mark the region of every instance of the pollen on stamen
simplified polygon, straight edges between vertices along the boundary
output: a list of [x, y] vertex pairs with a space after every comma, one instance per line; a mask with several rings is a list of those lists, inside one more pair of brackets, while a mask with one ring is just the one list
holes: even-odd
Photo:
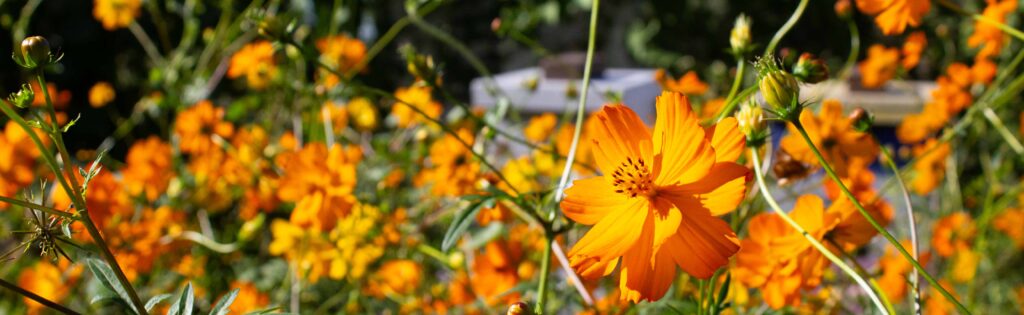
[[638, 159], [634, 160], [628, 156], [626, 161], [621, 163], [621, 165], [612, 173], [613, 183], [616, 188], [616, 192], [625, 194], [631, 198], [639, 196], [649, 196], [653, 193], [651, 173], [643, 159]]

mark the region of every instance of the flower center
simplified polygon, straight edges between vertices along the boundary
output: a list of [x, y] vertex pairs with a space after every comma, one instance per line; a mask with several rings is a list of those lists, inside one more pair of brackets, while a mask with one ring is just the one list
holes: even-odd
[[638, 195], [649, 196], [655, 192], [651, 175], [648, 167], [643, 159], [634, 160], [627, 157], [627, 161], [622, 163], [612, 174], [614, 185], [617, 193], [622, 193], [631, 197], [637, 197]]

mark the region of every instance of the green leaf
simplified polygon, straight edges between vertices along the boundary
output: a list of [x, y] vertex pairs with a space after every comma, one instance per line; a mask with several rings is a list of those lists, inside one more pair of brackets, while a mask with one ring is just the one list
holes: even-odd
[[164, 293], [166, 294], [160, 294], [153, 297], [148, 300], [145, 305], [145, 310], [146, 308], [147, 312], [151, 311], [155, 306], [164, 301], [173, 297], [173, 295]]
[[722, 284], [717, 296], [715, 308], [714, 306], [713, 310], [713, 314], [718, 314], [725, 309], [724, 303], [727, 296], [729, 292], [731, 280], [731, 273], [729, 273]]
[[190, 281], [183, 290], [177, 301], [168, 309], [167, 315], [191, 315], [193, 309], [194, 295], [193, 288]]
[[281, 307], [273, 307], [265, 309], [254, 311], [246, 313], [244, 314], [247, 315], [255, 315], [274, 314], [285, 314], [283, 313], [273, 313], [281, 309]]
[[230, 310], [230, 306], [233, 302], [239, 293], [239, 289], [235, 287], [230, 293], [219, 300], [216, 304], [211, 310], [209, 314], [212, 315], [226, 315]]
[[76, 117], [68, 123], [64, 125], [64, 126], [62, 129], [63, 133], [67, 133], [70, 128], [76, 124], [81, 117], [81, 116], [80, 112]]
[[98, 294], [90, 299], [90, 305], [95, 304], [110, 300], [114, 300], [115, 301], [119, 299], [117, 295], [113, 292], [106, 290], [99, 290]]
[[121, 285], [110, 266], [105, 262], [101, 260], [93, 258], [90, 258], [86, 260], [87, 265], [90, 270], [100, 281], [103, 286], [112, 291], [125, 303], [132, 312], [136, 314], [140, 314], [135, 308], [127, 292]]
[[487, 198], [473, 202], [465, 209], [457, 213], [451, 224], [445, 234], [442, 243], [442, 251], [446, 252], [450, 250], [461, 237], [473, 222], [476, 215], [483, 207], [493, 207], [495, 203], [494, 198]]

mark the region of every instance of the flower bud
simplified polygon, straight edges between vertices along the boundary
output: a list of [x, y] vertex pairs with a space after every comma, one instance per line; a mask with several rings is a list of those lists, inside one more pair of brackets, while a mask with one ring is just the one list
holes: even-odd
[[265, 214], [260, 213], [257, 217], [251, 220], [246, 221], [239, 230], [237, 237], [239, 241], [247, 241], [253, 238], [260, 230], [263, 226], [265, 222]]
[[530, 314], [529, 307], [525, 302], [518, 302], [509, 306], [506, 315], [519, 315]]
[[848, 115], [848, 119], [849, 119], [854, 129], [860, 132], [867, 132], [872, 127], [874, 122], [874, 118], [873, 114], [872, 114], [861, 107], [857, 107]]
[[418, 79], [426, 83], [430, 83], [436, 85], [440, 85], [441, 81], [441, 77], [432, 57], [431, 56], [418, 53], [415, 48], [410, 45], [406, 45], [399, 49], [404, 53], [406, 59], [408, 72]]
[[21, 89], [17, 92], [9, 94], [8, 100], [17, 107], [24, 108], [29, 107], [33, 103], [34, 99], [34, 91], [31, 86], [27, 84], [23, 84]]
[[755, 100], [751, 99], [751, 100], [743, 104], [740, 109], [736, 114], [736, 118], [738, 123], [738, 127], [743, 134], [749, 139], [754, 135], [762, 133], [765, 129], [766, 125], [762, 108], [756, 104]]
[[[771, 56], [759, 59], [755, 65], [758, 71], [759, 77], [759, 87], [762, 95], [769, 105], [782, 116], [788, 116], [793, 114], [799, 106], [798, 102], [799, 90], [800, 89], [798, 83], [793, 75], [779, 68], [777, 61]], [[794, 118], [796, 117], [782, 117], [786, 119]]]
[[806, 83], [817, 83], [825, 80], [829, 77], [829, 72], [828, 68], [822, 60], [809, 53], [802, 53], [793, 68], [793, 75], [799, 80]]
[[257, 28], [258, 34], [263, 37], [273, 40], [279, 40], [286, 37], [290, 32], [290, 28], [289, 23], [280, 17], [274, 16], [265, 16], [259, 20]]
[[28, 68], [34, 68], [38, 66], [43, 66], [49, 64], [51, 60], [51, 49], [49, 43], [44, 37], [38, 36], [33, 36], [24, 39], [21, 44], [22, 57], [24, 62], [24, 66]]
[[465, 260], [465, 256], [461, 251], [456, 251], [448, 255], [447, 260], [449, 267], [455, 269], [459, 269], [464, 267]]
[[751, 40], [750, 29], [751, 21], [749, 17], [744, 14], [740, 14], [735, 21], [734, 26], [730, 33], [730, 44], [732, 49], [735, 54], [741, 54], [749, 50]]

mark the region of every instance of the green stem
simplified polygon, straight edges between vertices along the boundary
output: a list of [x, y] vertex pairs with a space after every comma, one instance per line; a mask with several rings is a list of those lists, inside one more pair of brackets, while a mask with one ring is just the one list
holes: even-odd
[[[397, 21], [369, 48], [365, 57], [344, 76], [338, 76], [346, 79], [342, 81], [348, 81], [356, 74], [360, 72], [410, 23], [410, 17], [403, 17]], [[414, 16], [424, 16], [434, 10], [440, 5], [442, 1], [432, 1], [417, 10]]]
[[894, 307], [877, 282], [877, 281], [870, 277], [870, 273], [849, 253], [842, 249], [841, 245], [831, 238], [825, 239], [847, 260], [851, 262], [855, 271], [867, 278], [870, 285], [875, 291], [881, 293], [879, 296], [889, 313], [896, 314]]
[[809, 2], [808, 0], [801, 0], [796, 9], [791, 16], [783, 26], [776, 32], [766, 49], [764, 54], [767, 55], [774, 53], [775, 49], [777, 45], [786, 34], [798, 21], [802, 15], [805, 9]]
[[63, 314], [81, 314], [77, 312], [57, 303], [14, 284], [0, 278], [0, 286], [26, 297]]
[[[743, 90], [744, 91], [739, 92], [738, 96], [727, 102], [723, 109], [718, 113], [714, 119], [714, 121], [719, 121], [732, 114], [735, 109], [739, 104], [743, 100], [750, 95], [758, 91], [758, 86], [754, 85]], [[705, 121], [707, 123], [711, 122]]]
[[[912, 249], [912, 258], [918, 261], [920, 248], [916, 226], [916, 221], [910, 196], [909, 191], [892, 154], [887, 147], [881, 145], [881, 142], [876, 136], [875, 141], [878, 143], [884, 158], [886, 165], [891, 169], [903, 196], [910, 234]], [[914, 309], [916, 314], [920, 314], [921, 310], [920, 277], [919, 273], [916, 269], [912, 269], [911, 274], [910, 283], [913, 290]]]
[[145, 52], [155, 64], [159, 66], [164, 64], [165, 62], [156, 46], [152, 40], [137, 22], [133, 21], [128, 27], [131, 32], [137, 39], [142, 46]]
[[599, 11], [600, 0], [594, 0], [592, 3], [587, 50], [583, 78], [581, 93], [579, 97], [579, 102], [576, 111], [575, 125], [577, 126], [574, 130], [573, 137], [565, 166], [555, 192], [554, 202], [561, 202], [564, 196], [564, 190], [568, 182], [573, 164], [574, 164], [583, 126], [587, 96], [588, 96], [597, 29], [597, 23]]
[[859, 56], [860, 42], [859, 31], [855, 21], [852, 17], [845, 18], [848, 26], [851, 38], [851, 45], [850, 52], [840, 73], [841, 73], [840, 78], [844, 80], [852, 73], [852, 69], [856, 63]]
[[1004, 139], [1010, 147], [1012, 149], [1019, 155], [1024, 155], [1024, 147], [1018, 139], [1008, 129], [1003, 123], [996, 113], [990, 107], [985, 107], [982, 111], [987, 120], [991, 123]]
[[426, 22], [414, 12], [410, 12], [408, 16], [410, 22], [417, 27], [429, 35], [439, 40], [453, 49], [465, 58], [468, 63], [478, 72], [484, 77], [484, 81], [487, 87], [488, 92], [492, 94], [501, 94], [503, 97], [508, 98], [495, 82], [491, 73], [480, 59], [472, 53], [472, 51], [464, 44], [453, 37], [449, 34]]
[[828, 175], [839, 187], [848, 200], [852, 202], [864, 218], [898, 250], [905, 259], [911, 262], [914, 266], [926, 279], [932, 286], [936, 289], [948, 300], [954, 304], [959, 312], [963, 314], [970, 314], [970, 312], [955, 298], [930, 275], [917, 260], [913, 258], [903, 246], [883, 227], [875, 220], [839, 177], [812, 141], [799, 120], [789, 121], [794, 125], [818, 159], [820, 163]]
[[726, 98], [725, 103], [728, 104], [735, 98], [740, 86], [742, 85], [743, 81], [747, 62], [743, 58], [740, 54], [737, 57], [737, 67], [736, 74], [728, 95]]
[[[56, 114], [46, 84], [42, 69], [36, 69], [36, 78], [44, 95], [47, 110], [51, 120], [50, 134], [61, 157], [64, 162], [64, 169], [68, 182], [64, 183], [65, 187], [75, 208], [81, 213], [80, 218], [89, 233], [100, 249], [104, 258], [113, 270], [121, 285], [128, 294], [135, 309], [139, 314], [146, 315], [147, 312], [142, 301], [119, 265], [115, 257], [109, 248], [96, 225], [89, 215], [81, 188], [74, 173], [70, 158], [63, 140], [63, 131], [57, 120]], [[47, 152], [45, 147], [39, 146], [40, 152]], [[54, 169], [54, 173], [60, 173], [60, 169]]]
[[762, 192], [761, 195], [773, 211], [778, 215], [789, 225], [800, 233], [812, 246], [826, 257], [830, 261], [851, 277], [865, 292], [871, 299], [879, 310], [884, 314], [889, 314], [888, 310], [868, 283], [849, 266], [827, 249], [821, 242], [811, 235], [784, 211], [772, 196], [765, 182], [764, 175], [760, 167], [755, 167], [761, 165], [759, 156], [755, 148], [751, 148], [749, 153], [753, 162], [756, 180]]
[[3, 196], [0, 196], [0, 202], [3, 202], [12, 204], [27, 208], [38, 210], [46, 213], [52, 215], [74, 220], [76, 217], [75, 215], [70, 213], [53, 208], [37, 204], [16, 199]]
[[993, 20], [983, 15], [975, 13], [970, 13], [948, 0], [939, 0], [938, 3], [942, 6], [953, 11], [958, 14], [971, 17], [972, 19], [992, 25], [1020, 40], [1024, 40], [1024, 32], [1023, 32], [1003, 23]]
[[537, 302], [535, 310], [535, 314], [544, 314], [549, 278], [552, 247], [554, 240], [552, 233], [545, 231], [545, 238], [546, 242], [541, 263], [540, 276], [540, 280], [538, 284], [538, 291]]

